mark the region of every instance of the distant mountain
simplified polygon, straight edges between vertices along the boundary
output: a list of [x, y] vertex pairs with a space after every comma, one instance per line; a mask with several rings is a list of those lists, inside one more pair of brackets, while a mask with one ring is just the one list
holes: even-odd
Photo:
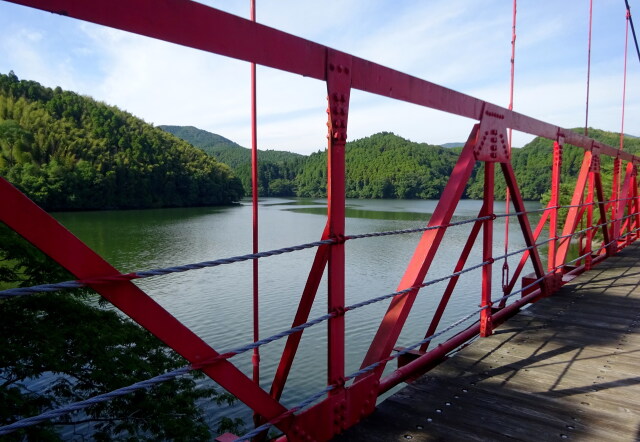
[[[219, 161], [224, 163], [235, 169], [247, 164], [251, 164], [251, 149], [243, 147], [236, 143], [220, 135], [213, 133], [191, 126], [183, 126], [161, 125], [159, 128], [168, 132], [178, 137], [203, 150], [210, 155], [215, 157]], [[272, 150], [262, 150], [258, 149], [259, 162], [278, 163], [297, 160], [305, 156], [293, 152]]]
[[[251, 192], [251, 149], [243, 147], [236, 143], [222, 136], [191, 126], [176, 126], [164, 125], [158, 127], [180, 138], [201, 149], [221, 162], [230, 166], [241, 181], [247, 195]], [[272, 150], [258, 150], [259, 163], [258, 178], [260, 196], [295, 196], [296, 194], [293, 183], [307, 157], [293, 152]]]
[[201, 149], [210, 154], [216, 151], [223, 150], [229, 148], [241, 148], [241, 146], [230, 140], [217, 134], [191, 126], [161, 125], [157, 127], [178, 137]]
[[448, 142], [450, 143], [445, 143], [440, 145], [441, 147], [446, 148], [457, 148], [462, 147], [466, 144], [463, 142]]

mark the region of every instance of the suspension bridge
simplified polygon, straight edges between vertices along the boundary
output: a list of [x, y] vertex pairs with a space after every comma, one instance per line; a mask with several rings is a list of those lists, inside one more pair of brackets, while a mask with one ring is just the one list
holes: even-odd
[[[19, 419], [0, 428], [2, 436], [195, 371], [203, 372], [255, 412], [255, 428], [243, 435], [220, 435], [219, 440], [264, 440], [272, 427], [287, 441], [329, 440], [341, 434], [344, 440], [539, 438], [543, 436], [638, 439], [634, 346], [638, 321], [637, 263], [640, 222], [637, 175], [640, 158], [625, 151], [621, 129], [621, 146], [611, 146], [565, 128], [505, 108], [295, 36], [195, 2], [180, 0], [119, 0], [86, 2], [71, 0], [15, 0], [19, 4], [233, 58], [326, 82], [327, 89], [328, 163], [327, 175], [328, 209], [326, 226], [318, 241], [260, 252], [257, 242], [257, 204], [254, 214], [254, 248], [252, 254], [122, 274], [88, 247], [4, 179], [0, 180], [0, 220], [74, 275], [75, 280], [0, 291], [1, 299], [83, 287], [91, 288], [186, 359], [185, 367], [111, 392]], [[428, 226], [407, 230], [354, 234], [345, 231], [345, 160], [350, 94], [354, 89], [471, 119], [469, 135]], [[254, 304], [254, 341], [223, 351], [209, 345], [132, 282], [136, 280], [249, 261], [254, 263], [254, 299], [258, 300], [258, 261], [277, 255], [315, 249], [315, 257], [308, 265], [308, 280], [295, 305], [290, 328], [267, 337], [259, 337], [260, 312]], [[421, 234], [404, 275], [387, 275], [399, 279], [397, 290], [349, 305], [345, 292], [345, 251], [353, 241], [407, 234]], [[510, 131], [514, 130], [552, 140], [550, 202], [535, 212], [526, 209], [511, 161]], [[326, 327], [326, 386], [291, 408], [281, 401], [304, 331], [312, 327]], [[352, 312], [380, 303], [388, 306], [359, 369], [348, 373], [344, 359], [348, 352], [345, 320]], [[475, 270], [481, 273], [477, 309], [449, 324], [440, 324], [460, 277]], [[453, 222], [454, 211], [478, 162], [484, 169], [484, 201], [477, 217]], [[437, 310], [420, 315], [425, 322], [425, 338], [401, 348], [396, 346], [418, 296], [441, 296]], [[446, 247], [445, 232], [466, 225], [471, 231], [463, 248], [453, 252], [458, 258], [449, 275], [435, 278], [429, 272], [438, 251]], [[561, 193], [563, 146], [572, 145], [583, 150], [582, 164], [571, 195]], [[260, 348], [280, 339], [285, 342], [276, 373], [267, 390], [260, 385]], [[512, 221], [512, 235], [522, 235], [526, 248], [498, 251], [494, 243], [494, 222], [499, 218]], [[504, 212], [495, 213], [495, 173], [503, 175], [510, 200]], [[329, 286], [325, 314], [311, 318], [311, 311], [324, 275]], [[247, 375], [234, 364], [235, 355], [253, 353], [253, 373]], [[375, 408], [379, 397], [400, 384], [418, 379], [412, 386]], [[601, 160], [613, 163], [613, 182], [610, 190], [602, 185]], [[495, 287], [495, 266], [510, 257], [515, 269], [503, 268], [503, 287]], [[481, 248], [481, 262], [468, 262], [475, 247]], [[569, 253], [572, 243], [578, 247], [577, 258]], [[444, 293], [434, 293], [437, 283], [445, 286]], [[389, 362], [397, 363], [399, 368], [384, 371]], [[627, 3], [627, 26], [633, 24]], [[622, 417], [622, 406], [631, 417]], [[527, 264], [533, 273], [523, 274]], [[562, 196], [572, 201], [561, 205]], [[442, 338], [436, 347], [428, 344]]]

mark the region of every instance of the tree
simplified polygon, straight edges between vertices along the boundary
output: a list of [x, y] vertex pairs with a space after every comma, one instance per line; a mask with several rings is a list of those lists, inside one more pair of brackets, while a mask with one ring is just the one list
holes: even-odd
[[[186, 365], [185, 361], [144, 329], [113, 311], [98, 307], [94, 298], [86, 291], [80, 293], [67, 291], [34, 295], [0, 300], [0, 426], [14, 421], [144, 380]], [[10, 434], [7, 440], [61, 440], [60, 429], [82, 425], [82, 432], [88, 432], [94, 440], [130, 439], [139, 440], [210, 440], [211, 435], [197, 402], [201, 400], [215, 400], [219, 403], [233, 401], [233, 397], [208, 387], [197, 386], [195, 379], [204, 375], [199, 372], [92, 406], [82, 411]], [[26, 246], [24, 240], [4, 225], [0, 225], [0, 287], [30, 285], [69, 279], [69, 275], [32, 246]], [[239, 426], [241, 422], [224, 419], [220, 431]]]

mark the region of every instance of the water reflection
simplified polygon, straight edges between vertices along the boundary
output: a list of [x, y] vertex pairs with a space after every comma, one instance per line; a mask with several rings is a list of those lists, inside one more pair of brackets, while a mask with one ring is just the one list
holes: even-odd
[[[241, 205], [233, 207], [70, 213], [55, 214], [58, 220], [121, 271], [132, 271], [206, 261], [251, 253], [252, 214], [250, 201], [243, 201]], [[160, 304], [215, 349], [221, 352], [247, 344], [252, 341], [252, 263], [245, 262], [236, 264], [147, 279], [136, 282]], [[349, 241], [346, 246], [346, 304], [352, 304], [395, 291], [420, 238], [420, 233]], [[314, 248], [260, 260], [260, 331], [262, 338], [290, 328], [315, 255]], [[260, 250], [269, 250], [315, 241], [321, 237], [326, 221], [326, 199], [260, 199]], [[347, 200], [346, 233], [353, 234], [425, 227], [439, 201], [418, 200]], [[292, 406], [325, 386], [327, 327], [323, 324], [306, 330], [283, 397], [284, 403]], [[346, 318], [346, 372], [358, 369], [389, 303], [385, 302], [350, 312]], [[432, 285], [420, 292], [398, 345], [406, 345], [421, 340], [446, 283]], [[433, 279], [449, 275], [453, 270], [471, 228], [470, 224], [448, 228], [427, 278]], [[476, 309], [480, 299], [478, 285], [480, 270], [462, 276], [441, 323], [446, 324]], [[261, 371], [263, 387], [269, 389], [284, 343], [279, 341], [261, 349]], [[456, 209], [454, 221], [476, 217], [483, 201], [462, 200]], [[310, 317], [314, 318], [327, 313], [326, 276], [318, 292]], [[502, 254], [504, 218], [495, 220], [494, 252]], [[510, 249], [515, 250], [525, 245], [516, 222], [511, 226]], [[233, 358], [234, 364], [251, 376], [251, 354]], [[251, 420], [251, 411], [239, 406], [231, 410], [224, 410], [223, 415]], [[479, 241], [468, 259], [468, 267], [483, 262]], [[222, 413], [212, 404], [207, 404], [211, 422], [215, 422]], [[501, 295], [500, 271], [494, 270], [495, 296]], [[496, 202], [496, 213], [504, 212], [504, 203]], [[528, 203], [527, 208], [538, 209], [540, 204]]]

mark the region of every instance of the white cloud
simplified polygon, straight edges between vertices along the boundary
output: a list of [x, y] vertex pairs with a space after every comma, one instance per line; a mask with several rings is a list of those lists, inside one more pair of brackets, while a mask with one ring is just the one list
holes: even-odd
[[[12, 69], [22, 78], [34, 79], [50, 86], [60, 85], [120, 107], [154, 124], [192, 125], [215, 132], [248, 147], [250, 140], [249, 64], [135, 35], [37, 12], [21, 15], [22, 7], [0, 3], [0, 28], [5, 24], [6, 33], [0, 32], [0, 71]], [[510, 6], [501, 1], [443, 0], [415, 3], [395, 2], [393, 9], [385, 1], [332, 0], [318, 4], [288, 0], [258, 0], [258, 18], [260, 22], [351, 53], [506, 107], [508, 99], [511, 17]], [[519, 6], [516, 63], [516, 110], [561, 126], [578, 126], [583, 124], [586, 62], [586, 10], [577, 10], [574, 2], [545, 2], [526, 3]], [[259, 146], [309, 153], [326, 145], [325, 85], [321, 82], [265, 68], [258, 69]], [[348, 132], [351, 140], [382, 131], [392, 131], [413, 140], [437, 143], [465, 140], [474, 121], [354, 91]], [[617, 131], [621, 96], [621, 33], [619, 4], [601, 1], [595, 22], [590, 125]], [[637, 63], [631, 56], [626, 132], [640, 134], [637, 115], [640, 99], [633, 87], [638, 84]], [[202, 2], [236, 14], [248, 17], [248, 1], [208, 0]], [[522, 144], [532, 137], [517, 133], [514, 144]]]

